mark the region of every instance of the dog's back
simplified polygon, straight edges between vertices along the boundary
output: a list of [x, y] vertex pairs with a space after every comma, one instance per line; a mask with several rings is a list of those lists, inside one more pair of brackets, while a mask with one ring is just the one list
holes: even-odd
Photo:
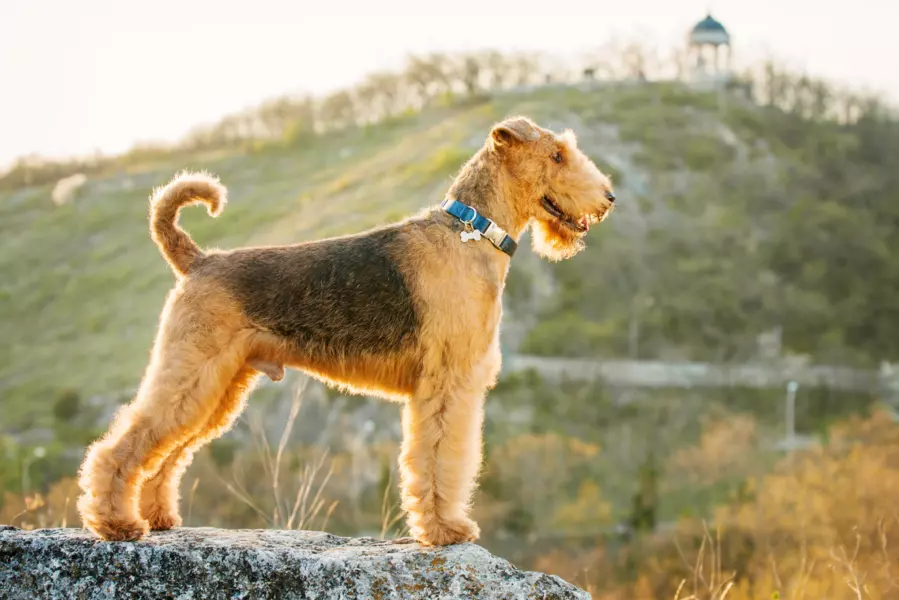
[[356, 235], [282, 247], [244, 249], [207, 255], [192, 269], [191, 278], [209, 278], [221, 283], [241, 305], [248, 318], [255, 324], [283, 338], [305, 353], [354, 359], [365, 354], [397, 353], [413, 343], [418, 326], [413, 296], [396, 258], [402, 252], [401, 227], [392, 226]]

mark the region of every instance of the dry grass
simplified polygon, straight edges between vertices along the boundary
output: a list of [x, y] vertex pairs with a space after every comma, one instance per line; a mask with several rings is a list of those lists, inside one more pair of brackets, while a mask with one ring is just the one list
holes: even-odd
[[[890, 525], [899, 524], [899, 517], [895, 516], [890, 522], [884, 520], [879, 523], [879, 547], [881, 558], [875, 575], [861, 566], [862, 536], [856, 532], [854, 545], [848, 547], [842, 544], [831, 549], [829, 569], [841, 579], [856, 600], [887, 598], [899, 591], [899, 579], [894, 572], [896, 568], [888, 550], [888, 536]], [[704, 525], [704, 535], [695, 560], [691, 564], [681, 551], [681, 558], [692, 572], [692, 579], [681, 580], [673, 600], [726, 600], [735, 589], [737, 573], [724, 571], [721, 562], [721, 544], [720, 529], [716, 529], [714, 537]], [[781, 578], [776, 560], [772, 554], [770, 568], [775, 589], [771, 596], [772, 599], [803, 600], [810, 597], [809, 590], [814, 588], [813, 582], [816, 561], [808, 557], [808, 548], [804, 547], [798, 549], [798, 566], [790, 581], [786, 582]], [[738, 592], [737, 597], [744, 597]]]
[[[703, 528], [704, 535], [692, 567], [693, 574], [691, 583], [692, 593], [687, 596], [681, 596], [688, 584], [686, 579], [682, 580], [677, 589], [674, 600], [725, 600], [734, 584], [736, 573], [732, 572], [728, 574], [722, 571], [720, 529], [716, 528], [714, 539], [705, 524]], [[678, 547], [681, 557], [689, 568], [690, 565], [679, 546]]]
[[[401, 507], [401, 503], [398, 499], [390, 501], [392, 495], [393, 485], [393, 473], [391, 471], [382, 494], [381, 513], [381, 525], [379, 538], [385, 540], [389, 537], [392, 539], [408, 535], [408, 527], [404, 525], [403, 519], [405, 515]], [[395, 530], [393, 529], [399, 525], [399, 529]]]
[[283, 463], [288, 442], [301, 409], [305, 380], [294, 391], [289, 414], [276, 449], [271, 446], [261, 420], [257, 418], [249, 420], [255, 450], [259, 457], [270, 485], [271, 493], [269, 498], [259, 498], [257, 502], [240, 482], [240, 478], [236, 472], [231, 482], [224, 482], [228, 491], [264, 519], [268, 527], [279, 529], [325, 529], [338, 501], [328, 503], [324, 496], [324, 491], [333, 473], [333, 466], [326, 452], [322, 452], [314, 462], [304, 464], [292, 484], [283, 482]]
[[25, 530], [77, 526], [81, 526], [73, 501], [77, 496], [78, 490], [74, 479], [66, 477], [60, 480], [43, 493], [33, 490], [28, 490], [21, 496], [10, 492], [4, 493], [0, 505], [0, 523], [7, 523]]

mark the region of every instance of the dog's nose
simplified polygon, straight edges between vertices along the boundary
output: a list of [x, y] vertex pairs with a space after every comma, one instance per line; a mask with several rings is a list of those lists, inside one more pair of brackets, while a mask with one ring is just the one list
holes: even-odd
[[610, 191], [606, 192], [606, 197], [609, 201], [614, 203], [616, 199], [616, 195], [613, 192]]

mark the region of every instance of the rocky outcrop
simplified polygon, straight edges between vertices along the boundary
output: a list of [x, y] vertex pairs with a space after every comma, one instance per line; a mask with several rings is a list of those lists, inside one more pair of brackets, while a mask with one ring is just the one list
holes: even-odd
[[365, 538], [345, 538], [318, 532], [266, 530], [223, 530], [208, 528], [185, 528], [152, 534], [138, 542], [103, 542], [81, 529], [54, 529], [26, 531], [0, 526], [0, 598], [7, 600], [48, 598], [55, 599], [171, 598], [176, 599], [261, 598], [325, 600], [449, 599], [466, 598], [503, 599], [589, 599], [589, 595], [557, 577], [539, 573], [521, 571], [477, 545], [465, 544], [441, 548], [426, 548], [414, 543], [400, 544]]

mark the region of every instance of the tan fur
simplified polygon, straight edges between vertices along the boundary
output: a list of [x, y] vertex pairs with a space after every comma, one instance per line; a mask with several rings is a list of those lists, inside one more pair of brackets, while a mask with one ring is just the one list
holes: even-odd
[[[150, 364], [135, 400], [121, 410], [109, 432], [89, 448], [79, 479], [84, 493], [77, 504], [86, 526], [107, 540], [127, 540], [140, 538], [149, 528], [165, 529], [179, 525], [178, 490], [180, 479], [197, 449], [226, 431], [243, 408], [247, 391], [260, 372], [280, 380], [284, 366], [293, 367], [350, 392], [376, 395], [403, 402], [403, 442], [400, 457], [402, 496], [412, 535], [422, 543], [440, 545], [478, 539], [479, 528], [467, 515], [480, 467], [485, 393], [494, 385], [501, 367], [499, 332], [502, 310], [501, 297], [511, 258], [486, 241], [461, 244], [459, 222], [435, 207], [398, 225], [390, 234], [395, 241], [390, 252], [415, 305], [415, 332], [389, 348], [331, 350], [319, 343], [304, 345], [257, 324], [235, 294], [232, 264], [253, 265], [242, 251], [204, 254], [176, 224], [178, 208], [189, 202], [204, 201], [214, 215], [225, 201], [225, 190], [210, 176], [183, 174], [153, 196], [152, 236], [180, 278], [166, 304]], [[466, 164], [447, 194], [487, 215], [517, 240], [530, 224], [536, 251], [553, 260], [570, 257], [582, 249], [584, 233], [577, 224], [601, 221], [612, 208], [610, 181], [577, 148], [573, 133], [554, 134], [519, 116], [495, 125], [483, 148]], [[289, 262], [314, 246], [284, 247], [285, 269], [301, 268]], [[327, 306], [313, 304], [296, 309], [317, 310], [322, 319], [332, 318]], [[550, 198], [568, 225], [545, 209], [544, 197]], [[282, 256], [276, 248], [265, 256]]]
[[183, 206], [200, 202], [205, 203], [209, 214], [214, 217], [219, 215], [227, 201], [227, 193], [216, 177], [203, 173], [180, 173], [167, 185], [153, 192], [150, 202], [151, 235], [166, 259], [178, 275], [186, 275], [197, 258], [204, 254], [186, 232], [177, 226], [178, 213]]

